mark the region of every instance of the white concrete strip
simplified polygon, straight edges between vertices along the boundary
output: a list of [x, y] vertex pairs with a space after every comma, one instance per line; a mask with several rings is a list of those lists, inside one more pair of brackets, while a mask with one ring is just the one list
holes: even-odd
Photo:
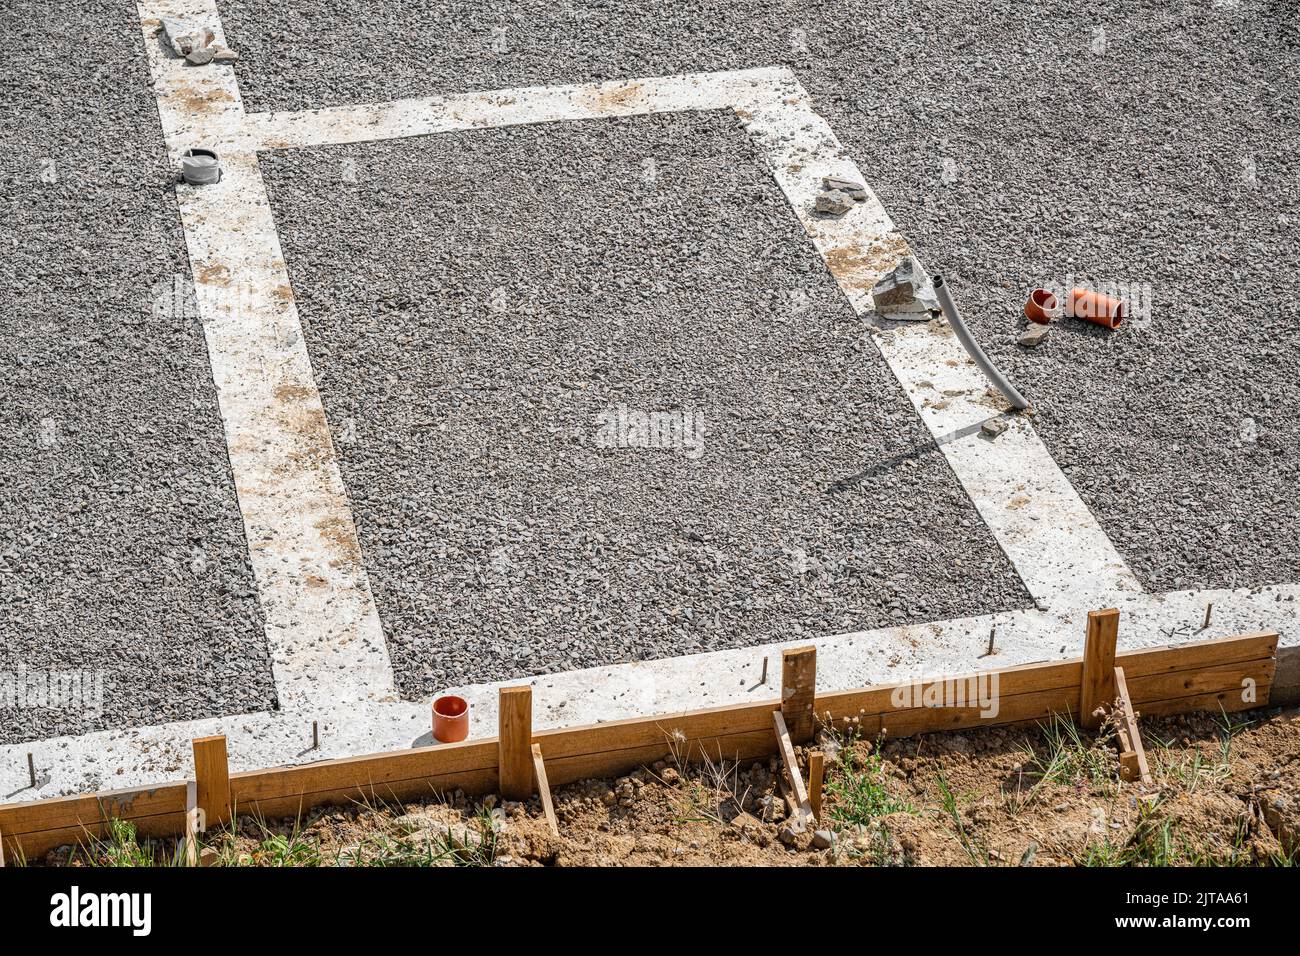
[[[1062, 608], [1111, 604], [1117, 595], [1142, 591], [1141, 586], [1023, 415], [1009, 418], [1010, 430], [993, 441], [979, 433], [982, 421], [1010, 412], [1008, 403], [994, 391], [943, 321], [925, 323], [889, 323], [895, 327], [875, 332], [875, 341], [980, 514], [1040, 608]], [[848, 157], [831, 128], [813, 111], [805, 91], [786, 82], [758, 106], [737, 107], [752, 136], [764, 149], [775, 177], [855, 310], [870, 322], [876, 321], [870, 294], [875, 284], [911, 251], [856, 165]], [[842, 177], [865, 185], [869, 198], [841, 217], [823, 216], [813, 209], [824, 176]]]
[[685, 74], [658, 78], [563, 86], [535, 87], [441, 96], [295, 112], [277, 112], [247, 115], [243, 131], [249, 142], [263, 149], [284, 148], [375, 141], [470, 129], [639, 115], [653, 113], [732, 108], [769, 99], [776, 92], [788, 88], [793, 94], [798, 85], [792, 73], [785, 69], [765, 68], [721, 73]]
[[233, 71], [220, 65], [193, 69], [172, 54], [155, 33], [160, 16], [188, 19], [221, 29], [210, 2], [202, 0], [143, 0], [140, 11], [167, 148], [174, 158], [193, 145], [214, 148], [220, 154], [223, 177], [218, 184], [196, 187], [180, 184], [176, 188], [237, 494], [266, 625], [279, 706], [285, 710], [307, 710], [320, 700], [341, 703], [395, 697], [391, 666], [321, 402], [315, 383], [257, 157], [234, 135], [244, 115]]
[[[0, 801], [20, 801], [102, 789], [143, 787], [193, 776], [191, 739], [221, 732], [228, 737], [232, 770], [238, 771], [398, 749], [429, 743], [431, 716], [428, 703], [370, 703], [363, 709], [330, 706], [325, 701], [320, 709], [293, 714], [253, 714], [0, 746]], [[1063, 613], [1023, 610], [951, 621], [827, 637], [813, 642], [818, 648], [818, 689], [824, 692], [1081, 656], [1086, 622], [1086, 608]], [[518, 681], [534, 686], [534, 725], [539, 728], [562, 727], [779, 697], [781, 648], [795, 644], [775, 645], [582, 670]], [[1180, 592], [1159, 596], [1135, 593], [1117, 603], [1121, 610], [1120, 650], [1264, 631], [1279, 631], [1282, 646], [1300, 645], [1300, 586], [1288, 585], [1255, 590]], [[471, 737], [495, 736], [497, 683], [454, 689], [471, 703]], [[40, 786], [29, 788], [26, 753], [33, 753]], [[1200, 630], [1208, 601], [1215, 603], [1212, 627]], [[320, 723], [320, 750], [312, 750], [312, 720]], [[995, 655], [985, 656], [992, 627], [996, 627]], [[765, 657], [769, 659], [767, 684], [758, 684]]]

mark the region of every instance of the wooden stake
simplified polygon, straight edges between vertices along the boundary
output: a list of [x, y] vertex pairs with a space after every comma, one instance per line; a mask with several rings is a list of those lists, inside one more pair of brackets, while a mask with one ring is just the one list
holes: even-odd
[[217, 735], [192, 740], [195, 769], [196, 804], [203, 812], [205, 829], [223, 825], [231, 820], [231, 808], [227, 744], [225, 736]]
[[816, 684], [816, 647], [803, 647], [784, 651], [781, 700], [781, 712], [793, 743], [804, 743], [812, 739], [814, 731], [814, 716]]
[[553, 836], [559, 836], [558, 821], [555, 813], [541, 748], [539, 744], [532, 744], [531, 749], [532, 759], [538, 792], [540, 796], [544, 813]]
[[1115, 701], [1114, 667], [1119, 615], [1117, 608], [1089, 612], [1087, 634], [1085, 643], [1078, 719], [1081, 725], [1087, 728], [1094, 729], [1100, 726], [1101, 718], [1096, 712], [1099, 708], [1109, 708]]
[[499, 788], [503, 798], [513, 800], [525, 800], [531, 795], [534, 770], [532, 757], [531, 686], [502, 687], [499, 692], [499, 721], [498, 760]]
[[186, 866], [195, 867], [199, 864], [199, 856], [197, 840], [197, 834], [204, 829], [201, 818], [202, 814], [197, 804], [197, 783], [192, 780], [187, 782], [187, 805], [185, 819], [185, 831], [184, 835]]
[[824, 754], [820, 751], [814, 751], [809, 754], [809, 799], [813, 814], [819, 823], [822, 817], [822, 796], [824, 777]]
[[0, 868], [5, 867], [5, 855], [4, 848], [3, 831], [0, 831]]
[[794, 822], [796, 830], [801, 830], [813, 819], [813, 811], [797, 762], [790, 733], [780, 710], [773, 710], [773, 717], [779, 752], [790, 781], [798, 811]]
[[1146, 784], [1152, 783], [1149, 767], [1136, 717], [1129, 694], [1123, 668], [1116, 666], [1114, 670], [1116, 694], [1121, 709], [1120, 714], [1121, 719], [1118, 729], [1119, 742], [1121, 749], [1121, 765], [1131, 779], [1135, 778]]

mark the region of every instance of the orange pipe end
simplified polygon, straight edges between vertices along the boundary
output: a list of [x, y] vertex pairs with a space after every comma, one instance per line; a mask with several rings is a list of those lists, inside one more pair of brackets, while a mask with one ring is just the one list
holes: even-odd
[[1076, 287], [1070, 293], [1067, 299], [1065, 310], [1067, 315], [1101, 325], [1111, 329], [1117, 329], [1127, 317], [1127, 305], [1124, 301], [1086, 288]]
[[1032, 291], [1024, 307], [1024, 315], [1033, 322], [1040, 324], [1048, 324], [1054, 319], [1061, 315], [1056, 296], [1048, 290], [1040, 288]]
[[433, 704], [433, 737], [440, 742], [451, 743], [463, 741], [468, 737], [469, 727], [469, 704], [461, 697], [448, 695], [436, 699]]

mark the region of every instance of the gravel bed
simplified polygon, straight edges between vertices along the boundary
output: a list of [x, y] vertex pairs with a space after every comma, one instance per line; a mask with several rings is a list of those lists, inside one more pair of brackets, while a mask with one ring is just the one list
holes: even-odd
[[[412, 697], [457, 685], [1026, 606], [1030, 600], [831, 279], [732, 113], [715, 112], [466, 132], [405, 141], [264, 153], [264, 174], [401, 690]], [[703, 440], [650, 447], [604, 447], [599, 415], [619, 407], [703, 416]]]
[[[293, 109], [454, 91], [780, 64], [792, 66], [928, 265], [948, 273], [965, 313], [993, 354], [1037, 402], [1040, 434], [1145, 585], [1156, 590], [1300, 580], [1294, 529], [1300, 522], [1300, 315], [1290, 286], [1275, 274], [1300, 262], [1300, 31], [1291, 5], [1278, 0], [1039, 2], [1012, 0], [855, 0], [833, 3], [680, 2], [653, 12], [630, 4], [507, 2], [489, 5], [418, 0], [396, 7], [378, 0], [281, 4], [262, 0], [221, 0], [249, 109]], [[1152, 307], [1116, 334], [1062, 325], [1033, 353], [1014, 346], [1024, 296], [1036, 285], [1062, 286], [1071, 277], [1083, 283], [1121, 283]]]
[[[135, 10], [130, 3], [79, 2], [75, 12], [60, 5], [14, 0], [0, 15], [0, 45], [7, 67], [1, 76], [0, 199], [6, 211], [0, 320], [0, 604], [0, 743], [272, 708], [275, 697], [261, 615], [257, 604], [201, 327], [176, 279], [188, 282], [188, 265]], [[45, 671], [88, 673], [80, 707], [42, 696]], [[23, 703], [55, 705], [6, 707], [13, 682], [30, 680], [36, 689]]]

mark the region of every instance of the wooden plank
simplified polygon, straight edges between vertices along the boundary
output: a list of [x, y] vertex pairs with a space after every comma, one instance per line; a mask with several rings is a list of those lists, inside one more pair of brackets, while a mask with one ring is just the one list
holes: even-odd
[[11, 840], [24, 833], [97, 825], [105, 820], [114, 818], [132, 820], [162, 813], [184, 813], [185, 789], [182, 782], [148, 788], [107, 791], [83, 795], [60, 797], [0, 806], [0, 825]]
[[1118, 666], [1113, 669], [1117, 698], [1119, 702], [1122, 733], [1123, 750], [1135, 754], [1129, 770], [1134, 771], [1138, 779], [1145, 784], [1150, 784], [1152, 780], [1135, 713], [1132, 704], [1123, 668]]
[[457, 771], [443, 775], [426, 776], [408, 780], [397, 780], [379, 784], [341, 785], [331, 789], [299, 793], [268, 794], [235, 806], [237, 813], [256, 813], [267, 819], [284, 817], [299, 818], [312, 808], [320, 806], [345, 806], [359, 804], [374, 807], [398, 807], [412, 802], [444, 799], [458, 789], [469, 795], [480, 795], [499, 792], [497, 770], [494, 766], [484, 770]]
[[531, 747], [533, 741], [532, 728], [532, 693], [530, 685], [500, 688], [499, 695], [498, 766], [500, 791], [503, 798], [513, 800], [525, 800], [531, 795], [533, 775]]
[[0, 829], [0, 868], [5, 867], [5, 859], [4, 842], [3, 831]]
[[[892, 715], [903, 709], [895, 706], [895, 699], [924, 700], [931, 689], [942, 691], [942, 685], [961, 682], [969, 688], [977, 686], [974, 682], [991, 680], [992, 671], [981, 671], [939, 681], [931, 680], [824, 694], [818, 697], [815, 704], [817, 716], [824, 721], [829, 714], [837, 729], [842, 729], [844, 717], [868, 718], [874, 715]], [[1079, 660], [1057, 664], [1031, 664], [998, 672], [998, 696], [1005, 697], [1041, 691], [1060, 690], [1067, 691], [1072, 700], [1071, 709], [1076, 706], [1082, 666]]]
[[618, 775], [675, 755], [684, 760], [698, 761], [706, 754], [714, 762], [751, 760], [773, 755], [771, 712], [776, 708], [775, 703], [768, 713], [768, 727], [762, 731], [748, 731], [738, 734], [692, 739], [669, 746], [666, 742], [641, 747], [559, 758], [547, 757], [548, 777], [554, 787], [592, 777]]
[[1083, 726], [1094, 729], [1100, 725], [1101, 717], [1096, 711], [1112, 706], [1115, 697], [1114, 672], [1119, 611], [1114, 608], [1089, 612], [1078, 707], [1078, 720]]
[[187, 785], [187, 798], [186, 821], [184, 839], [186, 865], [192, 867], [198, 866], [198, 853], [197, 834], [203, 830], [202, 819], [203, 812], [197, 803], [197, 785], [195, 781], [189, 781]]
[[1240, 688], [1227, 689], [1214, 693], [1135, 703], [1135, 707], [1142, 716], [1163, 716], [1201, 712], [1220, 713], [1230, 713], [1267, 706], [1270, 700], [1270, 685], [1260, 684], [1255, 687], [1257, 700], [1253, 702], [1243, 701]]
[[551, 792], [541, 747], [537, 744], [532, 744], [531, 751], [537, 788], [542, 803], [543, 811], [553, 836], [559, 836], [558, 822], [554, 809]]
[[1248, 678], [1258, 683], [1273, 683], [1276, 662], [1272, 657], [1261, 660], [1209, 666], [1188, 670], [1163, 673], [1127, 680], [1134, 703], [1144, 699], [1160, 700], [1201, 695], [1241, 686], [1242, 680]]
[[794, 743], [804, 743], [812, 739], [815, 729], [816, 665], [816, 647], [808, 646], [783, 651], [781, 711]]
[[814, 751], [809, 754], [809, 799], [813, 814], [816, 820], [820, 822], [822, 818], [822, 801], [824, 778], [824, 754], [820, 751]]
[[1251, 661], [1274, 656], [1277, 650], [1278, 635], [1275, 631], [1231, 636], [1181, 644], [1164, 645], [1128, 651], [1118, 654], [1116, 663], [1124, 667], [1129, 681], [1139, 677], [1229, 663]]
[[542, 744], [549, 766], [558, 758], [664, 744], [671, 740], [692, 739], [705, 739], [750, 731], [764, 732], [770, 736], [772, 710], [780, 704], [775, 698], [760, 702], [718, 707], [653, 716], [632, 718], [573, 728], [559, 728], [534, 732], [533, 740]]
[[797, 814], [793, 821], [796, 830], [803, 830], [813, 820], [813, 810], [797, 762], [792, 740], [781, 710], [772, 711], [778, 751], [786, 770], [790, 785], [793, 791]]
[[1071, 715], [1077, 704], [1077, 689], [1057, 689], [1013, 696], [999, 696], [996, 714], [990, 714], [979, 706], [940, 708], [911, 708], [880, 716], [882, 733], [890, 737], [905, 737], [925, 733], [969, 729], [984, 726], [996, 726], [1050, 719], [1054, 714]]
[[[51, 850], [67, 845], [88, 843], [107, 836], [108, 828], [105, 822], [93, 822], [83, 826], [73, 826], [28, 832], [23, 834], [6, 834], [5, 840], [11, 853], [21, 852], [23, 858], [30, 861], [38, 860]], [[138, 837], [174, 837], [184, 832], [185, 816], [183, 809], [178, 812], [130, 818]]]
[[[1116, 661], [1124, 666], [1131, 686], [1136, 688], [1136, 678], [1177, 672], [1218, 664], [1253, 661], [1269, 657], [1276, 646], [1277, 634], [1270, 633], [1228, 637], [1179, 645], [1170, 645], [1124, 652], [1116, 655]], [[974, 671], [953, 679], [968, 680], [998, 674], [1000, 696], [1009, 696], [1053, 689], [1074, 688], [1076, 699], [1082, 681], [1083, 661], [1078, 658], [1061, 662], [1033, 663], [995, 670]], [[939, 681], [924, 680], [905, 684], [882, 685], [817, 695], [815, 706], [817, 715], [833, 714], [839, 727], [844, 716], [883, 714], [894, 710], [890, 700], [899, 690], [917, 688], [916, 693], [923, 694]], [[1077, 715], [1077, 704], [1069, 712]], [[1135, 697], [1143, 696], [1134, 688]]]
[[490, 770], [495, 782], [498, 753], [497, 737], [486, 739], [335, 759], [297, 766], [241, 772], [230, 776], [232, 796], [237, 810], [261, 800], [342, 789], [381, 789], [386, 785], [407, 783], [419, 780], [435, 780], [443, 783], [449, 775]]
[[1119, 761], [1121, 769], [1121, 779], [1128, 781], [1141, 780], [1141, 768], [1136, 751], [1121, 749], [1119, 756]]
[[231, 820], [231, 795], [226, 738], [222, 735], [215, 735], [192, 740], [197, 796], [197, 806], [203, 811], [207, 827], [222, 826]]

